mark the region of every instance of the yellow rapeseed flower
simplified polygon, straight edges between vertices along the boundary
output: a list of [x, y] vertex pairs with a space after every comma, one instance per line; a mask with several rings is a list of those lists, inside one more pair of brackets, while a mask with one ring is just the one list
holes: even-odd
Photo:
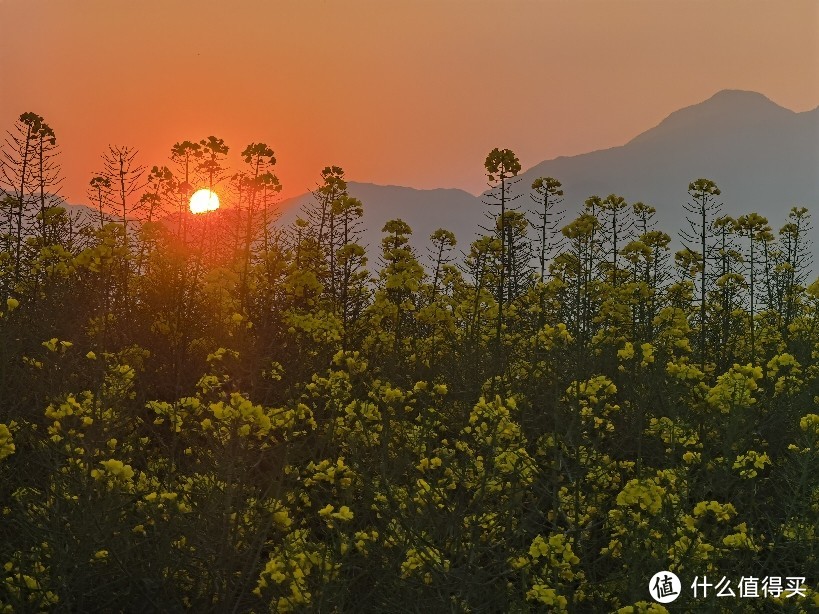
[[0, 423], [0, 461], [14, 453], [16, 449], [9, 427], [6, 424]]
[[332, 513], [331, 515], [332, 517], [340, 520], [347, 521], [352, 520], [353, 516], [353, 513], [348, 506], [344, 505], [339, 508], [338, 512]]

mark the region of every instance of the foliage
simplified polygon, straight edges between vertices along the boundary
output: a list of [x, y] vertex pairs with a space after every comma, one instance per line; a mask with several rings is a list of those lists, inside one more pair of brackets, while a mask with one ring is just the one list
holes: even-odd
[[[795, 207], [777, 238], [755, 214], [708, 227], [708, 208], [719, 190], [705, 179], [691, 184], [700, 249], [683, 252], [672, 270], [668, 236], [653, 227], [653, 208], [615, 196], [589, 198], [583, 212], [555, 235], [552, 221], [561, 183], [548, 177], [534, 184], [538, 234], [530, 246], [526, 218], [505, 200], [492, 228], [455, 263], [455, 236], [442, 228], [431, 236], [429, 271], [409, 246], [410, 226], [398, 219], [386, 223], [378, 268], [371, 273], [356, 230], [366, 204], [349, 197], [341, 168], [324, 168], [315, 204], [291, 230], [270, 228], [278, 190], [272, 149], [262, 143], [247, 146], [228, 211], [198, 218], [179, 210], [165, 218], [197, 186], [228, 180], [225, 143], [214, 137], [174, 145], [174, 168], [153, 166], [141, 201], [136, 198], [138, 176], [108, 173], [92, 180], [91, 194], [115, 221], [90, 220], [80, 244], [19, 225], [19, 206], [39, 206], [35, 200], [12, 198], [4, 232], [0, 320], [0, 611], [250, 611], [665, 612], [647, 593], [648, 578], [666, 568], [688, 583], [702, 575], [806, 576], [819, 569], [816, 529], [819, 524], [819, 281], [809, 285], [805, 246], [809, 215]], [[813, 577], [805, 598], [745, 600], [747, 610], [806, 612], [819, 605]], [[494, 150], [485, 167], [503, 190], [520, 167], [512, 152]], [[717, 610], [721, 603], [685, 592], [679, 600], [687, 611]], [[122, 222], [156, 205], [138, 227]], [[214, 236], [236, 238], [225, 250], [214, 247]], [[132, 149], [108, 150], [134, 165]], [[107, 192], [118, 185], [117, 210], [111, 210]]]

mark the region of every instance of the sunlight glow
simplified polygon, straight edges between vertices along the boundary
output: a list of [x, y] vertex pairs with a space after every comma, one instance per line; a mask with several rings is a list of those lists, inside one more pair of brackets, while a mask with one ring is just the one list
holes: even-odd
[[218, 209], [220, 205], [217, 194], [208, 189], [200, 189], [191, 196], [190, 203], [190, 209], [192, 213], [202, 213], [212, 211]]

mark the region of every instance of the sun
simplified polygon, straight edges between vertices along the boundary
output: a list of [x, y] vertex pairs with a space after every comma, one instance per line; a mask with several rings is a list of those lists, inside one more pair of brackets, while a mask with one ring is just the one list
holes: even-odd
[[192, 213], [202, 213], [212, 211], [218, 209], [220, 205], [218, 197], [216, 193], [208, 189], [200, 189], [191, 196], [190, 203], [190, 209]]

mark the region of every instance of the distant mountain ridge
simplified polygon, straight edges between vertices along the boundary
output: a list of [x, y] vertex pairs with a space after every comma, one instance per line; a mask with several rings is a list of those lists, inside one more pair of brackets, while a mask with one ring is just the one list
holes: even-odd
[[722, 90], [703, 102], [685, 107], [671, 113], [656, 126], [634, 137], [626, 145], [658, 138], [677, 138], [689, 130], [740, 129], [755, 122], [777, 116], [784, 118], [798, 114], [778, 105], [762, 94], [757, 92], [740, 90]]
[[[674, 237], [684, 225], [688, 183], [700, 177], [712, 178], [722, 190], [723, 214], [735, 216], [754, 211], [767, 217], [774, 232], [784, 224], [791, 206], [806, 206], [817, 216], [819, 200], [819, 108], [799, 113], [781, 107], [760, 93], [740, 90], [722, 90], [703, 102], [674, 111], [656, 126], [638, 135], [623, 145], [569, 157], [563, 156], [541, 162], [519, 174], [511, 192], [520, 196], [515, 204], [525, 209], [533, 206], [528, 196], [534, 178], [551, 175], [563, 183], [567, 224], [580, 212], [583, 202], [591, 195], [621, 194], [629, 203], [640, 201], [656, 207], [659, 228]], [[349, 182], [349, 193], [364, 202], [365, 243], [378, 250], [382, 225], [389, 219], [400, 217], [413, 227], [415, 247], [424, 246], [430, 233], [441, 226], [455, 232], [461, 248], [466, 249], [486, 220], [485, 194], [477, 197], [457, 189], [419, 190], [413, 188]], [[292, 222], [312, 197], [308, 193], [283, 201], [281, 224]]]
[[[376, 257], [380, 252], [381, 229], [389, 219], [400, 218], [407, 222], [413, 230], [412, 244], [417, 248], [424, 246], [430, 234], [439, 228], [446, 228], [463, 235], [458, 239], [467, 244], [473, 239], [466, 234], [474, 234], [479, 227], [471, 228], [471, 222], [481, 220], [485, 208], [480, 198], [465, 191], [453, 188], [417, 189], [411, 187], [365, 183], [350, 181], [347, 186], [349, 195], [362, 201], [364, 208], [362, 242], [368, 249], [369, 257]], [[304, 215], [304, 208], [310, 206], [313, 200], [312, 194], [308, 193], [283, 201], [281, 205], [282, 216], [277, 222], [280, 226], [290, 224], [298, 217]]]
[[[819, 219], [819, 108], [798, 113], [780, 106], [758, 92], [724, 89], [703, 102], [674, 111], [657, 125], [636, 136], [623, 145], [573, 156], [563, 156], [541, 162], [520, 173], [510, 193], [519, 196], [514, 205], [526, 209], [534, 207], [529, 197], [531, 184], [538, 176], [556, 177], [563, 185], [567, 224], [580, 212], [584, 201], [591, 195], [619, 194], [630, 203], [641, 201], [657, 208], [658, 228], [675, 238], [686, 222], [683, 204], [687, 199], [687, 185], [701, 176], [714, 180], [722, 191], [723, 213], [734, 217], [754, 210], [767, 218], [774, 232], [784, 224], [790, 207], [805, 206]], [[487, 223], [486, 193], [477, 196], [458, 189], [424, 189], [349, 181], [348, 193], [364, 202], [362, 242], [373, 259], [380, 253], [381, 230], [385, 222], [396, 217], [405, 220], [413, 229], [412, 243], [422, 256], [430, 234], [440, 227], [456, 233], [459, 248], [465, 250]], [[293, 223], [313, 198], [309, 192], [280, 202], [279, 226]], [[819, 240], [814, 236], [814, 260], [819, 266]], [[484, 171], [478, 159], [475, 173]], [[504, 148], [515, 144], [499, 143]]]

